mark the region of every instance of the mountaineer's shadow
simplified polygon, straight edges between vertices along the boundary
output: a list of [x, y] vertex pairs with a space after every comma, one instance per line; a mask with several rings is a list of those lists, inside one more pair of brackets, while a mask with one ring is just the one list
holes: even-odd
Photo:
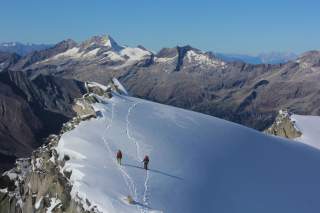
[[130, 204], [140, 206], [149, 210], [153, 209], [152, 208], [148, 206], [136, 201], [132, 201], [132, 203]]
[[[183, 180], [183, 178], [173, 175], [170, 174], [165, 172], [153, 169], [148, 169], [148, 171], [159, 174], [173, 178], [180, 180]], [[144, 170], [144, 168], [139, 166], [128, 164], [123, 164], [123, 166], [125, 166], [135, 168]]]

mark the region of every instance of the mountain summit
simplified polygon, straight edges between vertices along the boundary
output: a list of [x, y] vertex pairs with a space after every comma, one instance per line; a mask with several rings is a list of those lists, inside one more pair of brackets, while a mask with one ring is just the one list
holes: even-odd
[[105, 47], [115, 51], [119, 51], [124, 48], [118, 44], [110, 35], [105, 34], [105, 35], [98, 36], [94, 36], [87, 40], [83, 42], [80, 46], [84, 48], [93, 47], [91, 46], [98, 47]]

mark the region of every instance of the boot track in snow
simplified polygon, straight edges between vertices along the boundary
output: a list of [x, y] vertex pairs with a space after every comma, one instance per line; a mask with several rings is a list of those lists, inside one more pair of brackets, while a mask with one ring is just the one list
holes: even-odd
[[[114, 158], [112, 158], [113, 154], [112, 150], [110, 146], [105, 137], [108, 131], [112, 124], [114, 115], [114, 105], [112, 102], [111, 113], [111, 118], [109, 118], [109, 123], [106, 127], [105, 134], [104, 132], [103, 139], [104, 143], [109, 153], [109, 155], [112, 159], [111, 159], [117, 166], [117, 167], [121, 172], [121, 174], [127, 186], [129, 191], [134, 197], [134, 199], [137, 199], [137, 191], [133, 180], [127, 172], [114, 160]], [[106, 118], [105, 114], [102, 115]], [[139, 209], [138, 206], [137, 208]]]
[[[130, 133], [130, 122], [129, 118], [131, 114], [133, 109], [139, 104], [141, 104], [141, 102], [136, 102], [138, 103], [134, 103], [128, 110], [127, 117], [127, 127], [126, 131], [127, 133], [128, 139], [134, 143], [136, 147], [136, 153], [138, 161], [141, 162], [142, 160], [141, 154], [140, 151], [140, 147], [137, 141]], [[142, 213], [146, 213], [148, 212], [149, 198], [148, 194], [149, 192], [149, 180], [150, 178], [149, 171], [146, 171], [146, 175], [144, 185], [144, 192], [142, 200], [144, 207]]]

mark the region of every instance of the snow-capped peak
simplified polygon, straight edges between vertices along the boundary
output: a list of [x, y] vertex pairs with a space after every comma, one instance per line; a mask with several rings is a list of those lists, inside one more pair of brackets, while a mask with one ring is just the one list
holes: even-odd
[[85, 48], [89, 48], [95, 45], [96, 46], [102, 47], [106, 47], [111, 49], [115, 51], [119, 51], [124, 48], [120, 45], [110, 36], [106, 34], [104, 35], [98, 36], [94, 36], [84, 42], [83, 41], [82, 47]]
[[104, 45], [105, 46], [119, 50], [123, 48], [122, 46], [118, 45], [118, 44], [112, 37], [108, 35], [104, 35], [103, 37], [102, 35], [102, 41]]

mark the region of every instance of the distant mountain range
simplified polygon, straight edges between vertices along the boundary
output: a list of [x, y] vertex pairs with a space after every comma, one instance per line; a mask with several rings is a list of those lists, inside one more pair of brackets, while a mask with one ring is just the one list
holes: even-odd
[[23, 71], [31, 80], [40, 75], [51, 75], [83, 81], [94, 81], [104, 84], [113, 77], [117, 77], [128, 89], [131, 94], [135, 96], [208, 114], [262, 130], [272, 124], [279, 109], [288, 108], [299, 114], [311, 114], [316, 115], [320, 114], [320, 51], [310, 51], [289, 62], [280, 64], [255, 64], [238, 61], [229, 62], [210, 52], [205, 52], [190, 46], [164, 48], [157, 53], [152, 52], [141, 46], [135, 47], [122, 46], [109, 36], [95, 36], [81, 43], [69, 39], [61, 42], [47, 49], [33, 52], [17, 59], [12, 54], [9, 58], [11, 63], [0, 62], [9, 65], [4, 67], [3, 70]]
[[[243, 54], [238, 54], [216, 53], [213, 54], [225, 61], [231, 62], [234, 61], [241, 61], [246, 63], [257, 64], [274, 64], [285, 63], [291, 60], [295, 60], [298, 56], [297, 54], [288, 52], [272, 52], [268, 53], [262, 53], [255, 56]], [[15, 53], [21, 56], [24, 56], [29, 53], [36, 51], [47, 49], [53, 46], [52, 44], [40, 44], [26, 43], [26, 44], [19, 42], [4, 42], [0, 44], [0, 52]]]
[[19, 55], [23, 56], [29, 53], [34, 51], [46, 49], [54, 45], [49, 44], [40, 44], [26, 43], [26, 44], [18, 42], [2, 42], [4, 43], [0, 43], [0, 52], [15, 53]]
[[234, 61], [241, 61], [246, 63], [255, 64], [276, 64], [285, 63], [291, 60], [295, 60], [298, 56], [297, 54], [288, 52], [273, 52], [269, 53], [262, 53], [255, 56], [240, 54], [235, 54], [215, 53], [215, 55], [223, 60], [231, 62]]

